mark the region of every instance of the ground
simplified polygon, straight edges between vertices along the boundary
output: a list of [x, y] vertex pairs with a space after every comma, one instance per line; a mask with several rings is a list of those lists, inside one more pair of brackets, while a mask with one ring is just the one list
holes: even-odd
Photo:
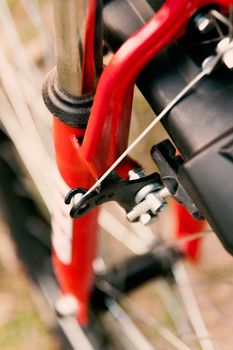
[[59, 340], [54, 331], [54, 316], [41, 296], [38, 292], [37, 288], [33, 285], [27, 274], [26, 270], [17, 257], [17, 253], [13, 243], [10, 238], [7, 226], [1, 216], [0, 223], [0, 312], [0, 349], [5, 350], [31, 350], [33, 346], [33, 350], [56, 350], [60, 349], [60, 345]]

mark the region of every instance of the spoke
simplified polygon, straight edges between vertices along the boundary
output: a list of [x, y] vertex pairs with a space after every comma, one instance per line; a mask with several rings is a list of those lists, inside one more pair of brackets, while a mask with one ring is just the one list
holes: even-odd
[[[67, 337], [73, 350], [94, 350], [92, 345], [82, 329], [79, 325], [74, 317], [58, 317], [57, 320], [66, 337]], [[37, 279], [37, 282], [45, 298], [52, 309], [54, 309], [54, 301], [58, 299], [60, 295], [60, 292], [56, 282], [49, 276], [45, 274], [41, 274]]]
[[126, 295], [122, 293], [107, 282], [108, 281], [101, 281], [97, 282], [98, 288], [106, 293], [111, 299], [115, 300], [120, 298], [123, 305], [131, 311], [135, 318], [141, 321], [146, 325], [156, 330], [159, 335], [177, 350], [193, 350], [188, 346], [182, 341], [178, 338], [176, 334], [171, 331], [165, 326], [160, 323], [155, 317], [150, 314], [146, 312], [140, 307], [130, 300]]
[[[188, 234], [183, 236], [183, 237], [165, 241], [161, 240], [156, 233], [151, 230], [147, 227], [130, 225], [127, 228], [126, 222], [122, 222], [117, 218], [113, 214], [109, 209], [103, 208], [100, 213], [98, 219], [99, 224], [104, 230], [110, 234], [128, 249], [135, 254], [140, 255], [150, 251], [151, 252], [156, 253], [167, 249], [168, 248], [176, 247], [186, 242], [190, 242], [194, 240], [199, 238], [203, 238], [207, 235], [215, 233], [212, 229], [207, 229], [197, 233]], [[148, 235], [147, 239], [144, 239], [144, 229], [146, 230], [145, 233]], [[136, 229], [136, 235], [134, 230]], [[140, 229], [141, 233], [139, 234]]]
[[122, 329], [127, 336], [134, 345], [136, 349], [141, 350], [155, 350], [144, 336], [126, 313], [120, 306], [120, 305], [113, 300], [111, 299], [112, 300], [107, 300], [106, 303], [108, 310], [111, 314], [118, 322], [122, 327]]
[[0, 54], [0, 65], [2, 89], [0, 92], [2, 105], [0, 118], [4, 127], [14, 144], [38, 190], [44, 202], [51, 212], [53, 202], [51, 193], [53, 185], [53, 175], [55, 168], [51, 158], [52, 152], [51, 133], [50, 129], [51, 121], [49, 117], [48, 112], [39, 96], [40, 94], [42, 75], [32, 58], [28, 55], [26, 50], [21, 41], [10, 11], [7, 2], [3, 0], [0, 6], [0, 23], [3, 35], [1, 38], [1, 42], [3, 49]]
[[165, 280], [160, 280], [162, 281], [157, 281], [154, 284], [157, 293], [162, 301], [164, 306], [168, 313], [170, 318], [172, 321], [176, 329], [178, 334], [181, 338], [182, 340], [189, 339], [192, 337], [192, 330], [189, 323], [187, 321], [185, 312], [182, 308], [180, 304], [177, 296], [173, 288], [171, 288], [171, 284], [170, 284]]
[[196, 239], [205, 237], [207, 233], [208, 234], [213, 233], [215, 232], [211, 230], [207, 230], [194, 234], [188, 234], [185, 236], [181, 238], [176, 239], [169, 241], [161, 241], [158, 243], [156, 243], [151, 251], [154, 253], [156, 253], [160, 251], [162, 251], [170, 247], [170, 248], [179, 246], [179, 245], [184, 243], [186, 242], [190, 242]]
[[[180, 238], [165, 241], [160, 239], [156, 233], [151, 230], [147, 227], [140, 226], [136, 226], [136, 234], [134, 233], [135, 226], [130, 224], [128, 228], [125, 221], [121, 222], [118, 218], [116, 218], [110, 210], [103, 208], [100, 213], [98, 220], [99, 224], [102, 228], [116, 239], [128, 249], [135, 254], [140, 255], [150, 251], [154, 253], [160, 252], [166, 250], [167, 248], [178, 247], [183, 243], [190, 242], [194, 240], [199, 238], [203, 238], [207, 235], [215, 233], [212, 229], [207, 229], [197, 233], [187, 234]], [[144, 239], [144, 228], [146, 230], [145, 233], [148, 234], [147, 239]], [[138, 233], [141, 229], [141, 234]]]
[[[17, 140], [27, 149], [28, 157], [30, 157], [31, 164], [30, 167], [38, 183], [48, 188], [52, 188], [51, 185], [52, 182], [50, 177], [52, 173], [48, 170], [51, 168], [51, 161], [46, 150], [33, 120], [31, 112], [26, 103], [19, 84], [13, 71], [2, 50], [0, 53], [0, 60], [1, 80], [7, 97], [11, 104], [14, 114], [12, 114], [17, 121], [20, 129], [15, 132], [19, 134]], [[49, 205], [52, 205], [51, 200], [51, 196], [47, 195], [45, 189], [44, 193], [46, 197], [43, 197]], [[6, 115], [5, 121], [8, 122]], [[2, 120], [4, 120], [4, 116], [2, 116]], [[39, 175], [35, 175], [37, 171]], [[36, 153], [37, 157], [34, 157]]]
[[7, 44], [11, 49], [11, 51], [17, 53], [13, 57], [18, 68], [28, 80], [33, 87], [35, 85], [40, 92], [42, 79], [43, 79], [42, 74], [37, 66], [30, 56], [26, 52], [25, 48], [20, 40], [19, 35], [16, 28], [6, 0], [0, 0], [0, 22], [4, 30], [4, 35], [7, 40]]
[[191, 286], [189, 282], [187, 274], [183, 264], [179, 262], [174, 267], [173, 271], [175, 278], [176, 282], [178, 286], [184, 303], [192, 325], [196, 333], [197, 339], [198, 339], [203, 350], [215, 350], [204, 321]]
[[16, 68], [15, 73], [17, 80], [20, 81], [21, 89], [23, 90], [26, 100], [28, 104], [32, 110], [36, 121], [41, 119], [45, 126], [46, 125], [50, 126], [51, 124], [49, 113], [42, 101], [39, 97], [41, 94], [41, 89], [42, 75], [35, 63], [27, 52], [20, 39], [15, 25], [9, 9], [4, 0], [0, 6], [0, 20], [1, 28], [7, 41], [2, 43], [3, 47], [7, 45], [9, 48], [10, 57]]
[[54, 59], [53, 57], [51, 48], [53, 47], [50, 36], [49, 36], [48, 32], [45, 28], [45, 24], [41, 15], [40, 10], [39, 4], [38, 0], [21, 0], [21, 3], [28, 15], [34, 26], [37, 31], [37, 34], [43, 44], [43, 48], [45, 49], [44, 58], [43, 56], [46, 69], [47, 70], [51, 68], [53, 64]]
[[169, 343], [176, 349], [179, 350], [190, 350], [192, 349], [188, 346], [181, 340], [171, 331], [166, 327], [161, 324], [155, 317], [149, 314], [140, 308], [134, 303], [126, 297], [122, 296], [123, 300], [123, 302], [126, 306], [130, 308], [135, 317], [142, 321], [144, 324], [154, 329]]
[[98, 220], [100, 226], [109, 233], [116, 239], [120, 242], [127, 248], [134, 253], [138, 255], [144, 254], [150, 250], [151, 249], [151, 245], [146, 244], [143, 240], [138, 237], [129, 230], [118, 220], [109, 212], [105, 209], [102, 209], [99, 215]]

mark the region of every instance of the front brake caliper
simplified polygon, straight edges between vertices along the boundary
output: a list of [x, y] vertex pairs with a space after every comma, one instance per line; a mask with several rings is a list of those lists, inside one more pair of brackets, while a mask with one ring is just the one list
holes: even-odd
[[107, 178], [103, 180], [99, 188], [87, 194], [87, 189], [81, 188], [76, 188], [71, 190], [66, 197], [65, 203], [70, 204], [71, 200], [76, 198], [76, 202], [71, 209], [70, 214], [73, 218], [77, 218], [81, 217], [97, 206], [110, 201], [116, 201], [119, 205], [125, 209], [127, 218], [131, 222], [141, 221], [145, 225], [162, 210], [166, 204], [165, 198], [169, 196], [174, 198], [188, 209], [190, 213], [198, 219], [202, 219], [202, 216], [178, 179], [178, 171], [183, 162], [181, 157], [175, 155], [175, 149], [170, 141], [166, 140], [157, 145], [153, 146], [151, 153], [154, 161], [160, 170], [160, 174], [156, 173], [149, 175], [145, 175], [141, 169], [137, 169], [129, 171], [129, 179], [124, 180], [115, 172], [110, 173]]

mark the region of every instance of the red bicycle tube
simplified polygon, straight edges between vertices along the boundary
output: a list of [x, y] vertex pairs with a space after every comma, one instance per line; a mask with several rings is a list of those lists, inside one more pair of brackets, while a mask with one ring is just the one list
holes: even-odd
[[[206, 221], [201, 221], [194, 219], [184, 206], [173, 200], [172, 207], [174, 215], [174, 230], [173, 234], [175, 239], [190, 238], [188, 237], [192, 235], [204, 230], [206, 226]], [[202, 236], [197, 238], [188, 240], [183, 242], [179, 244], [179, 248], [191, 261], [196, 262], [199, 258]]]
[[94, 60], [95, 52], [95, 34], [96, 12], [96, 0], [89, 0], [89, 5], [87, 10], [88, 12], [84, 30], [85, 35], [83, 51], [83, 60], [82, 69], [83, 73], [82, 80], [82, 94], [84, 95], [95, 89], [95, 58]]
[[[70, 239], [70, 260], [66, 261], [62, 260], [53, 238], [53, 261], [54, 269], [62, 291], [64, 295], [71, 295], [75, 297], [77, 301], [77, 305], [76, 316], [80, 324], [85, 325], [88, 323], [88, 306], [93, 284], [93, 277], [92, 264], [96, 254], [97, 221], [98, 209], [95, 209], [81, 219], [72, 219], [72, 224], [70, 228], [71, 232], [67, 232], [67, 227], [62, 234], [66, 236], [68, 240]], [[57, 164], [63, 178], [69, 187], [72, 188], [78, 184], [82, 187], [89, 188], [95, 179], [86, 167], [82, 159], [80, 159], [74, 145], [74, 138], [79, 138], [83, 136], [84, 129], [73, 128], [66, 125], [54, 117], [54, 124], [53, 128], [55, 144]], [[58, 231], [55, 226], [53, 236], [58, 236]], [[69, 249], [64, 245], [61, 249]]]
[[[127, 147], [128, 135], [132, 105], [132, 93], [135, 81], [141, 70], [152, 57], [164, 47], [176, 39], [182, 34], [189, 19], [199, 8], [213, 3], [211, 0], [198, 0], [194, 1], [182, 0], [168, 0], [162, 7], [146, 25], [125, 42], [115, 55], [111, 62], [105, 69], [99, 81], [89, 121], [81, 149], [83, 156], [98, 178], [108, 168]], [[230, 5], [233, 1], [231, 0], [219, 0], [214, 2], [224, 7]]]
[[[99, 6], [97, 0], [79, 1], [66, 1], [54, 0], [57, 52], [57, 80], [49, 85], [44, 96], [45, 102], [49, 95], [52, 107], [54, 98], [56, 100], [53, 108], [58, 111], [58, 118], [54, 118], [53, 129], [57, 164], [61, 175], [68, 187], [61, 182], [62, 189], [55, 207], [52, 221], [53, 227], [53, 263], [55, 272], [63, 294], [74, 297], [76, 301], [76, 316], [81, 325], [86, 325], [88, 321], [88, 306], [93, 284], [93, 277], [92, 264], [96, 254], [97, 220], [98, 209], [94, 210], [81, 220], [72, 220], [66, 210], [64, 202], [64, 196], [69, 190], [78, 184], [85, 188], [89, 188], [95, 179], [90, 172], [77, 149], [78, 145], [77, 141], [83, 138], [85, 130], [84, 126], [88, 108], [91, 103], [91, 96], [95, 88], [97, 77], [101, 67], [95, 65], [96, 45], [102, 46], [102, 36], [98, 44], [99, 37], [95, 36], [96, 16]], [[69, 111], [72, 111], [71, 118], [76, 113], [78, 107], [80, 111], [81, 127], [74, 127], [75, 122], [71, 124]], [[73, 100], [77, 107], [73, 108]], [[60, 205], [58, 200], [63, 201]], [[66, 110], [68, 114], [64, 117]]]

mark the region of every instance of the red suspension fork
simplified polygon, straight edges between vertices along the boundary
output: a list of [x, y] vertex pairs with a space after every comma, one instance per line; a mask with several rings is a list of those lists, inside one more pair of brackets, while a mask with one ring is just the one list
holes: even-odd
[[[92, 0], [66, 0], [54, 0], [54, 5], [56, 37], [57, 67], [55, 72], [51, 73], [47, 80], [44, 92], [44, 99], [51, 111], [58, 118], [54, 118], [53, 129], [57, 164], [61, 175], [67, 186], [66, 192], [78, 184], [85, 188], [89, 188], [95, 180], [77, 150], [78, 145], [77, 140], [81, 143], [84, 136], [87, 116], [89, 115], [92, 98], [98, 78], [102, 68], [102, 49], [101, 18], [96, 18], [100, 11], [100, 1]], [[56, 203], [53, 219], [53, 262], [56, 275], [64, 295], [71, 296], [76, 303], [75, 311], [78, 321], [85, 326], [88, 320], [88, 305], [93, 282], [92, 264], [95, 256], [97, 228], [97, 209], [80, 220], [73, 220], [69, 217], [64, 202], [64, 192], [61, 198], [62, 204]]]
[[[96, 178], [102, 174], [127, 147], [132, 101], [133, 88], [136, 78], [143, 67], [156, 53], [183, 33], [188, 19], [202, 6], [214, 3], [210, 0], [168, 0], [155, 16], [140, 30], [134, 35], [121, 47], [103, 73], [99, 82], [86, 131], [84, 126], [74, 127], [71, 120], [60, 111], [58, 106], [49, 108], [60, 120], [54, 118], [54, 135], [57, 164], [63, 178], [69, 187], [84, 187], [89, 188]], [[93, 48], [95, 36], [93, 32], [96, 10], [98, 1], [92, 0], [88, 1], [80, 0], [73, 1], [54, 0], [57, 41], [57, 84], [53, 91], [48, 89], [44, 96], [45, 101], [48, 106], [60, 89], [59, 99], [63, 97], [64, 92], [69, 93], [66, 97], [66, 104], [75, 104], [75, 99], [79, 99], [85, 105], [86, 99], [81, 96], [85, 91], [85, 96], [92, 92], [97, 79], [91, 75], [96, 74], [98, 70], [94, 61], [95, 55]], [[76, 315], [80, 323], [85, 324], [87, 320], [87, 311], [92, 282], [92, 262], [95, 255], [96, 237], [96, 212], [95, 210], [82, 219], [73, 220], [71, 233], [67, 235], [71, 243], [70, 261], [63, 262], [56, 249], [54, 253], [54, 264], [57, 276], [64, 294], [73, 295], [77, 301]], [[216, 0], [215, 2], [223, 6], [231, 4], [233, 0]], [[82, 54], [78, 51], [81, 47]]]

